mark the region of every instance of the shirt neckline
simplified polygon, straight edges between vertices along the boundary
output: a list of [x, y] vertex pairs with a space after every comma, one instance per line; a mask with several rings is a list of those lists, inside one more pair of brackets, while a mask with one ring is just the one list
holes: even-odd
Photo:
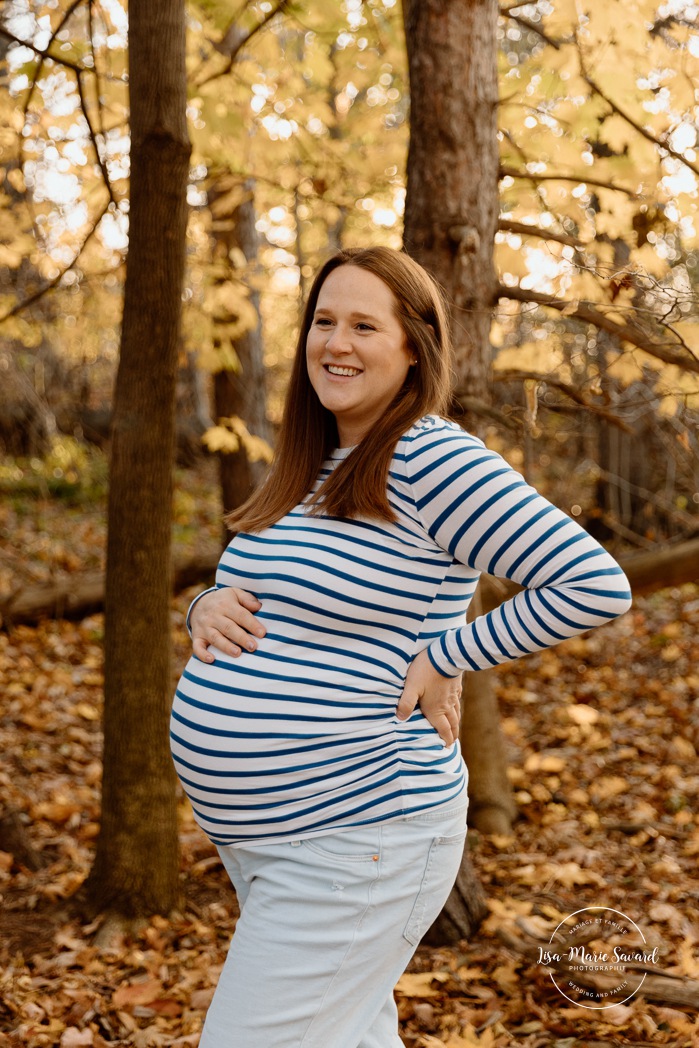
[[333, 460], [340, 460], [344, 459], [355, 449], [356, 445], [351, 446], [340, 448], [336, 448], [331, 451], [329, 457]]

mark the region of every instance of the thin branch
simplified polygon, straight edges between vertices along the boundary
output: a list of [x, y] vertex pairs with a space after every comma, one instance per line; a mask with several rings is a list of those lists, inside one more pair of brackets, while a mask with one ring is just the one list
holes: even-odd
[[[89, 113], [85, 96], [82, 77], [86, 74], [91, 75], [94, 71], [85, 66], [57, 57], [50, 53], [50, 49], [60, 31], [77, 8], [85, 0], [74, 0], [53, 32], [45, 49], [38, 49], [33, 44], [20, 40], [0, 26], [0, 32], [27, 46], [39, 56], [31, 87], [26, 99], [23, 110], [25, 119], [46, 58], [57, 62], [74, 71], [76, 76], [77, 88], [81, 110], [86, 122], [98, 165], [111, 203], [117, 203], [104, 159], [101, 154], [93, 125]], [[87, 1], [91, 20], [91, 1]], [[24, 157], [19, 157], [21, 165]], [[99, 88], [97, 94], [99, 99]]]
[[612, 483], [630, 493], [634, 494], [651, 503], [664, 514], [690, 528], [696, 528], [697, 521], [695, 516], [677, 508], [670, 499], [660, 494], [634, 484], [625, 478], [607, 471], [596, 465], [594, 473], [601, 479]]
[[95, 233], [101, 221], [109, 206], [109, 202], [106, 202], [100, 213], [71, 262], [60, 271], [56, 277], [25, 298], [17, 302], [10, 310], [0, 317], [0, 324], [33, 304], [58, 285], [64, 276], [68, 272], [75, 266], [90, 240]]
[[547, 385], [560, 391], [576, 403], [584, 407], [630, 435], [634, 434], [634, 429], [612, 412], [601, 407], [574, 386], [557, 379], [548, 374], [510, 369], [506, 370], [494, 370], [493, 375], [493, 381], [518, 381], [533, 380]]
[[499, 285], [496, 294], [498, 298], [507, 298], [554, 309], [566, 315], [575, 317], [615, 336], [621, 340], [628, 342], [656, 358], [685, 370], [699, 374], [699, 358], [681, 339], [674, 342], [656, 342], [641, 328], [630, 322], [619, 322], [605, 315], [597, 306], [590, 302], [567, 300], [515, 286]]
[[507, 17], [529, 31], [533, 32], [541, 38], [547, 45], [559, 50], [561, 46], [565, 41], [560, 42], [548, 36], [541, 28], [538, 24], [522, 16], [512, 14], [508, 12]]
[[620, 192], [632, 198], [637, 198], [637, 193], [622, 186], [613, 184], [605, 181], [592, 178], [587, 175], [552, 173], [535, 174], [500, 165], [499, 178], [508, 177], [520, 179], [527, 179], [535, 183], [542, 181], [566, 181], [596, 186]]
[[0, 24], [0, 34], [10, 40], [27, 48], [35, 53], [41, 60], [40, 65], [47, 58], [72, 70], [79, 74], [83, 72], [91, 72], [85, 66], [72, 62], [68, 59], [50, 53], [49, 48], [54, 39], [45, 49], [40, 49], [31, 42], [18, 37], [4, 26]]
[[[511, 145], [518, 156], [522, 164], [526, 167], [528, 163], [527, 157], [523, 148], [516, 140], [509, 129], [505, 129], [503, 132], [505, 138]], [[543, 189], [536, 181], [532, 181], [532, 188], [533, 192], [539, 201], [543, 210], [547, 210], [547, 203]]]
[[[25, 118], [40, 76], [46, 57], [53, 59], [53, 56], [49, 54], [49, 50], [56, 39], [58, 34], [63, 28], [74, 12], [85, 0], [72, 0], [72, 2], [64, 13], [51, 35], [50, 39], [46, 47], [43, 51], [37, 51], [39, 59], [25, 103], [23, 107], [23, 114]], [[89, 71], [85, 68], [85, 72]]]
[[[292, 0], [279, 0], [275, 7], [265, 13], [264, 17], [251, 29], [247, 32], [239, 31], [236, 25], [237, 19], [233, 21], [224, 35], [222, 42], [215, 48], [226, 54], [228, 60], [226, 66], [197, 83], [198, 88], [210, 83], [215, 80], [230, 73], [241, 50], [278, 14], [282, 13], [290, 4]], [[227, 38], [230, 42], [223, 52], [222, 49]]]
[[575, 238], [565, 234], [557, 233], [544, 229], [533, 224], [524, 223], [503, 219], [498, 219], [498, 226], [499, 230], [527, 236], [535, 236], [547, 240], [553, 241], [578, 249], [582, 249], [586, 246]]
[[465, 413], [469, 412], [482, 417], [489, 418], [510, 430], [517, 430], [521, 428], [517, 421], [497, 408], [478, 398], [471, 397], [465, 390], [456, 389], [453, 394], [453, 400]]
[[609, 513], [605, 512], [601, 512], [598, 519], [608, 528], [631, 543], [642, 548], [655, 551], [658, 544], [642, 536], [624, 525]]
[[530, 6], [532, 0], [516, 0], [518, 1], [508, 4], [504, 4], [499, 7], [499, 13], [504, 16], [508, 16], [510, 12], [526, 6]]
[[686, 166], [699, 177], [699, 165], [693, 163], [676, 150], [671, 147], [667, 140], [658, 139], [655, 135], [632, 117], [604, 92], [587, 71], [584, 62], [582, 52], [578, 43], [581, 71], [581, 76], [590, 87], [612, 110], [632, 127], [643, 137], [657, 148], [662, 150]]
[[95, 92], [97, 111], [98, 132], [105, 141], [104, 113], [100, 83], [101, 79], [97, 59], [97, 54], [95, 49], [94, 38], [95, 30], [94, 23], [93, 0], [88, 0], [88, 35], [90, 43], [95, 81]]
[[106, 189], [109, 195], [110, 202], [116, 206], [117, 202], [113, 190], [105, 160], [102, 156], [97, 139], [88, 110], [84, 93], [82, 79], [82, 75], [76, 73], [77, 88], [82, 112], [88, 128], [89, 134]]
[[[60, 32], [77, 8], [85, 0], [72, 0], [72, 2], [58, 23], [43, 51], [33, 48], [39, 57], [29, 90], [22, 109], [23, 119], [26, 122], [29, 108], [47, 57], [53, 60], [53, 56], [49, 55], [50, 49]], [[25, 162], [24, 147], [24, 139], [21, 134], [18, 138], [18, 165], [23, 171]], [[33, 226], [36, 232], [36, 218], [33, 210], [30, 206]]]

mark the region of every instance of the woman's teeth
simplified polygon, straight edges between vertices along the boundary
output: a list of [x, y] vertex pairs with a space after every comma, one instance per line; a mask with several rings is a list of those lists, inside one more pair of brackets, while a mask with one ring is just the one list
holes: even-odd
[[325, 365], [328, 372], [335, 375], [351, 377], [362, 373], [360, 369], [348, 367], [341, 367], [333, 365]]

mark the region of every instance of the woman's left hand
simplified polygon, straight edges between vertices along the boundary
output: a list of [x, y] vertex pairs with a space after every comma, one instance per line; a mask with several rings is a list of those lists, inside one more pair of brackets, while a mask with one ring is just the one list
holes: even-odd
[[433, 667], [426, 650], [422, 650], [413, 660], [408, 670], [402, 695], [397, 707], [397, 716], [399, 720], [406, 720], [412, 713], [418, 703], [423, 714], [440, 736], [445, 746], [449, 747], [458, 739], [461, 707], [461, 675], [450, 678], [443, 676]]

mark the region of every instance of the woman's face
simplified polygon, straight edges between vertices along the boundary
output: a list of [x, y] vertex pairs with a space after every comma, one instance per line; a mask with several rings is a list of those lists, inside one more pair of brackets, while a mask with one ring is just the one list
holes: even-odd
[[412, 359], [403, 329], [396, 315], [396, 300], [388, 286], [376, 275], [357, 266], [344, 264], [331, 272], [322, 284], [306, 343], [306, 360], [310, 381], [323, 406], [336, 417], [340, 447], [356, 445], [383, 414], [405, 382]]

